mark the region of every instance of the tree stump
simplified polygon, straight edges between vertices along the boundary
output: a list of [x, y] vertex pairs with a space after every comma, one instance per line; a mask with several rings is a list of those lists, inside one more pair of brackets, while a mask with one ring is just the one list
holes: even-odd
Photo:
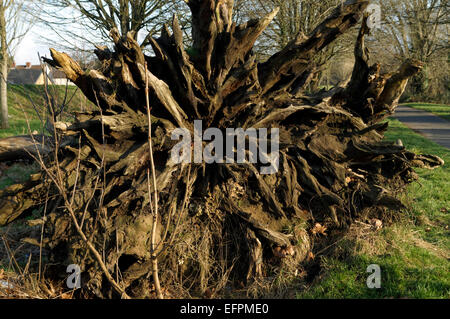
[[[160, 277], [166, 295], [189, 296], [220, 290], [231, 283], [258, 280], [274, 265], [300, 265], [309, 253], [314, 238], [309, 231], [316, 222], [326, 226], [329, 232], [342, 233], [357, 219], [381, 217], [386, 210], [400, 211], [403, 206], [397, 195], [409, 183], [417, 178], [413, 166], [433, 168], [443, 164], [439, 157], [412, 154], [402, 146], [383, 140], [383, 134], [389, 125], [382, 120], [393, 113], [410, 77], [421, 70], [421, 62], [408, 60], [392, 74], [380, 74], [380, 65], [368, 65], [369, 54], [363, 40], [369, 31], [364, 13], [369, 1], [351, 0], [339, 6], [308, 36], [301, 35], [265, 62], [258, 62], [252, 52], [252, 46], [276, 14], [277, 10], [260, 19], [237, 25], [232, 21], [233, 1], [190, 0], [188, 4], [192, 12], [193, 45], [188, 54], [183, 44], [182, 32], [175, 15], [171, 27], [164, 25], [159, 38], [150, 38], [154, 56], [145, 55], [131, 33], [120, 36], [117, 30], [111, 30], [115, 48], [98, 47], [96, 54], [103, 64], [99, 70], [84, 70], [66, 54], [51, 49], [52, 59], [47, 62], [63, 71], [99, 109], [95, 111], [77, 113], [75, 123], [55, 123], [62, 142], [56, 155], [44, 161], [46, 168], [29, 183], [0, 191], [0, 224], [10, 222], [31, 208], [42, 204], [35, 194], [50, 193], [45, 223], [45, 242], [51, 253], [51, 263], [62, 266], [59, 273], [64, 277], [67, 264], [78, 264], [81, 268], [83, 289], [99, 297], [121, 297], [124, 292], [130, 297], [152, 297], [151, 232], [154, 220], [150, 209], [147, 174], [150, 162], [145, 88], [148, 84], [151, 109], [151, 133], [157, 183], [149, 186], [158, 190], [160, 215], [156, 237]], [[217, 127], [223, 133], [228, 128], [279, 128], [279, 169], [275, 174], [261, 175], [261, 165], [253, 163], [175, 163], [170, 156], [174, 144], [170, 134], [177, 128], [183, 128], [194, 134], [194, 120], [202, 120], [204, 130]], [[311, 68], [310, 58], [362, 20], [362, 25], [355, 47], [356, 61], [352, 78], [347, 86], [310, 94], [305, 93]], [[71, 218], [72, 212], [85, 236], [81, 237]], [[96, 257], [89, 244], [100, 253]], [[99, 257], [106, 267], [100, 267]]]

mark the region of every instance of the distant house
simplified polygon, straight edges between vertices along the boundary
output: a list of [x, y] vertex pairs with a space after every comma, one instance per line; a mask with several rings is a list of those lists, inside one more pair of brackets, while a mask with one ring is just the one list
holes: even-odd
[[[8, 83], [13, 84], [23, 85], [24, 84], [43, 85], [45, 80], [43, 70], [41, 65], [31, 65], [31, 63], [27, 62], [26, 65], [22, 65], [18, 66], [13, 63], [9, 71], [8, 76]], [[44, 66], [44, 69], [48, 76], [50, 84], [61, 85], [66, 85], [67, 79], [65, 75], [62, 71], [51, 68]], [[73, 83], [69, 81], [69, 85], [74, 85]]]

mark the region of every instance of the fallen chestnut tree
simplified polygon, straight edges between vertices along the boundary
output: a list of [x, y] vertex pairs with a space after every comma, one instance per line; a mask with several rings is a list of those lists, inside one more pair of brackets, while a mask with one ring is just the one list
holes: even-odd
[[[351, 0], [340, 6], [308, 36], [302, 34], [265, 62], [259, 63], [251, 52], [255, 42], [277, 13], [277, 9], [261, 19], [237, 25], [232, 21], [233, 1], [191, 0], [193, 45], [188, 51], [184, 46], [181, 29], [175, 16], [170, 26], [164, 25], [159, 38], [149, 38], [154, 55], [145, 55], [132, 34], [120, 35], [116, 29], [111, 31], [115, 49], [99, 46], [95, 52], [102, 63], [101, 69], [84, 70], [66, 54], [51, 49], [52, 59], [46, 62], [62, 70], [98, 108], [94, 111], [77, 113], [74, 123], [54, 123], [56, 135], [55, 151], [40, 161], [43, 169], [24, 184], [12, 186], [0, 192], [0, 224], [4, 225], [45, 203], [44, 234], [42, 242], [50, 251], [51, 264], [62, 267], [56, 272], [64, 277], [67, 264], [78, 264], [82, 271], [82, 286], [85, 291], [100, 297], [152, 297], [155, 289], [159, 297], [205, 295], [220, 295], [226, 286], [271, 278], [278, 268], [296, 269], [305, 259], [316, 239], [310, 231], [315, 222], [327, 228], [330, 234], [343, 234], [353, 221], [380, 218], [387, 212], [398, 214], [403, 206], [397, 195], [417, 177], [412, 167], [434, 168], [443, 164], [437, 156], [412, 154], [401, 145], [383, 140], [383, 134], [389, 125], [382, 120], [393, 113], [410, 77], [419, 72], [422, 66], [418, 61], [405, 61], [396, 72], [380, 74], [380, 64], [369, 65], [369, 53], [363, 41], [369, 32], [364, 14], [369, 1]], [[194, 135], [194, 120], [202, 120], [203, 129], [216, 128], [223, 132], [228, 128], [279, 128], [279, 170], [273, 174], [261, 174], [262, 163], [176, 163], [170, 155], [175, 143], [170, 136], [176, 128], [186, 129]], [[314, 70], [310, 62], [314, 55], [363, 20], [355, 48], [355, 64], [352, 77], [347, 86], [314, 93], [305, 93]]]

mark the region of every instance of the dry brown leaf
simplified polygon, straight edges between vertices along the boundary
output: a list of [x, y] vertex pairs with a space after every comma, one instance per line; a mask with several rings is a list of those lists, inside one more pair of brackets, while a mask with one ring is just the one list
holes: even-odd
[[276, 257], [281, 258], [286, 258], [287, 256], [286, 250], [281, 247], [278, 246], [273, 249], [273, 253]]
[[207, 287], [204, 294], [206, 299], [210, 299], [212, 298], [215, 291], [215, 290], [214, 286], [212, 289], [208, 288]]
[[315, 259], [315, 255], [310, 251], [309, 253], [308, 251], [307, 260], [308, 262]]
[[316, 223], [311, 231], [312, 234], [315, 235], [322, 235], [326, 236], [327, 235], [326, 233], [327, 227], [323, 226], [319, 223]]
[[307, 276], [307, 272], [304, 270], [303, 269], [299, 271], [300, 270], [296, 269], [295, 274], [296, 277], [303, 278]]
[[287, 247], [286, 250], [286, 254], [292, 256], [296, 255], [295, 254], [295, 251], [294, 246], [291, 245]]
[[373, 218], [375, 219], [371, 219], [370, 223], [375, 230], [378, 230], [382, 228], [383, 224], [381, 220], [377, 219]]
[[63, 293], [60, 297], [60, 299], [72, 299], [72, 294], [70, 293]]
[[294, 246], [291, 245], [287, 247], [282, 247], [278, 246], [273, 248], [273, 253], [275, 257], [281, 258], [285, 258], [289, 256], [293, 256], [295, 255], [295, 251]]
[[3, 280], [5, 278], [4, 273], [4, 269], [0, 269], [0, 280]]

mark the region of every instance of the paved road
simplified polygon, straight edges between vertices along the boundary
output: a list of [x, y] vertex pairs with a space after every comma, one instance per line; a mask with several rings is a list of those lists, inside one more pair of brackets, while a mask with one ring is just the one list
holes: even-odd
[[430, 140], [445, 147], [450, 149], [450, 122], [431, 113], [425, 111], [419, 110], [404, 106], [399, 106], [396, 110], [394, 117], [413, 130], [421, 134]]

